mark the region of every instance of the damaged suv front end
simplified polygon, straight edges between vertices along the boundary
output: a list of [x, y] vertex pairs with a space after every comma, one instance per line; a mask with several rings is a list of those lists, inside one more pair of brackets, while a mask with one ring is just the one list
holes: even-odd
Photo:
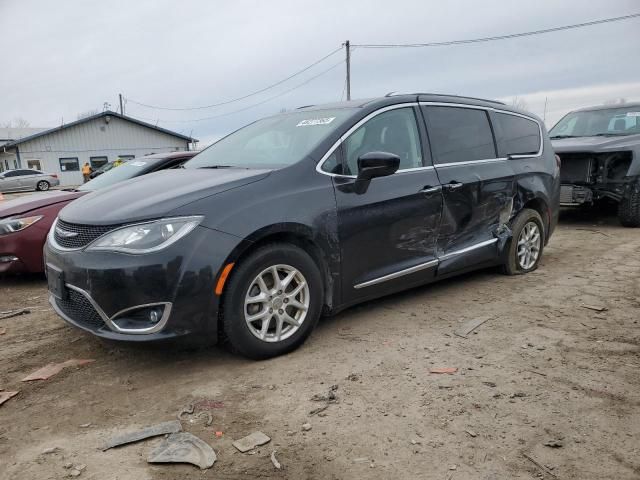
[[550, 132], [554, 149], [561, 160], [561, 206], [571, 207], [589, 205], [601, 200], [608, 199], [618, 204], [618, 215], [622, 224], [629, 227], [640, 227], [640, 104], [627, 104], [622, 107], [595, 107], [574, 111], [562, 118]]

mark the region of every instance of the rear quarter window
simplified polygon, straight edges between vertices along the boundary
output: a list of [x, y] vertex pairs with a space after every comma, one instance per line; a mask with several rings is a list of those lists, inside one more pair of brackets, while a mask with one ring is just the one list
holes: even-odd
[[501, 113], [496, 113], [495, 116], [497, 135], [501, 144], [504, 155], [534, 155], [539, 152], [541, 143], [540, 130], [539, 125], [535, 121], [522, 117], [514, 115]]

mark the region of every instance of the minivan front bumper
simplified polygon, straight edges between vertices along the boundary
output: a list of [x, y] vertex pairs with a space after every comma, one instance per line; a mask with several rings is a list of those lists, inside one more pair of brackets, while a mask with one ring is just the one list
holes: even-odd
[[57, 314], [72, 325], [107, 339], [143, 342], [168, 339], [197, 333], [206, 335], [214, 342], [217, 336], [218, 297], [214, 293], [216, 279], [226, 259], [240, 241], [237, 237], [199, 226], [190, 233], [164, 250], [149, 254], [135, 255], [113, 252], [57, 249], [47, 240], [45, 255], [50, 288], [50, 302]]

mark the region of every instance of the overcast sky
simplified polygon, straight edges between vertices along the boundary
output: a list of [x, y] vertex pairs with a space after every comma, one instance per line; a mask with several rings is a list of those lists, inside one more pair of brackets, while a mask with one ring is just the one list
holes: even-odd
[[[142, 103], [174, 107], [209, 105], [247, 94], [282, 79], [326, 55], [348, 38], [352, 43], [419, 43], [472, 38], [530, 31], [640, 12], [639, 0], [538, 0], [534, 2], [495, 0], [396, 0], [248, 1], [174, 0], [0, 0], [0, 31], [2, 35], [3, 66], [0, 78], [0, 124], [20, 116], [36, 127], [48, 127], [75, 120], [80, 112], [102, 109], [105, 101], [116, 111], [119, 94]], [[376, 50], [355, 48], [352, 63], [352, 98], [379, 96], [391, 91], [449, 93], [500, 99], [523, 98], [530, 110], [541, 116], [548, 97], [547, 124], [552, 124], [568, 110], [621, 97], [640, 101], [640, 18], [614, 23], [524, 38], [469, 45], [429, 48]], [[303, 74], [267, 92], [230, 105], [210, 109], [179, 112], [150, 109], [128, 102], [125, 113], [195, 137], [206, 143], [254, 119], [299, 106], [340, 100], [344, 90], [344, 64], [291, 92], [251, 109], [210, 120], [194, 121], [239, 110], [289, 90], [334, 65], [345, 55], [342, 50]]]

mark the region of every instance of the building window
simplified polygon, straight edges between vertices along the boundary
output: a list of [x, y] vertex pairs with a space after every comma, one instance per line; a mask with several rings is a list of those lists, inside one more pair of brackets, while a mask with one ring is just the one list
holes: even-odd
[[27, 168], [37, 170], [41, 170], [41, 164], [40, 160], [27, 160]]
[[90, 157], [90, 164], [93, 169], [97, 169], [108, 163], [108, 157], [106, 156], [97, 156], [93, 157]]
[[69, 157], [65, 158], [59, 158], [60, 167], [62, 172], [78, 171], [80, 170], [79, 166], [79, 162], [77, 157]]

